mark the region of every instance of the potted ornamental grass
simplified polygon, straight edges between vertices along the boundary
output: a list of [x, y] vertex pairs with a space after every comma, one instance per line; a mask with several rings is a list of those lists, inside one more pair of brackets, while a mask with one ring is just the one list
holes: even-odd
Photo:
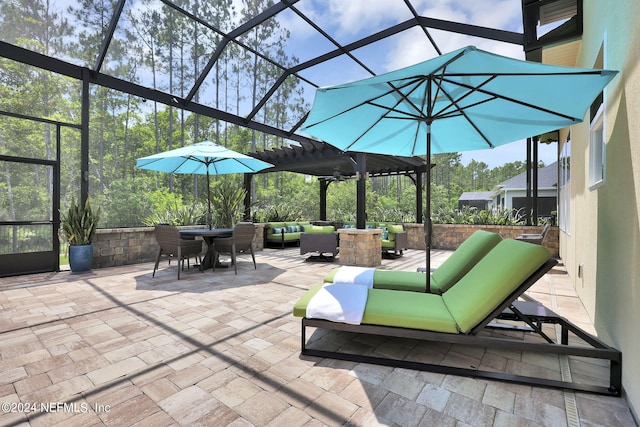
[[88, 271], [92, 268], [93, 248], [92, 243], [100, 216], [100, 209], [93, 211], [88, 198], [82, 208], [73, 198], [67, 213], [61, 212], [61, 229], [69, 244], [69, 263], [72, 273], [78, 273]]

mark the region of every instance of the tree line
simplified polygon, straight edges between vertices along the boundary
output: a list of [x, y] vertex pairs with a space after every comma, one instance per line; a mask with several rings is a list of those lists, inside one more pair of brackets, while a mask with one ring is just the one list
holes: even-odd
[[[147, 0], [127, 4], [104, 58], [99, 56], [117, 1], [80, 0], [63, 9], [51, 0], [22, 0], [0, 3], [0, 36], [2, 40], [40, 53], [92, 68], [100, 61], [101, 72], [185, 98], [223, 39], [220, 31], [231, 31], [235, 22], [247, 21], [272, 3], [268, 0], [244, 0], [238, 11], [231, 1], [178, 0], [173, 3], [198, 19], [191, 18], [164, 4]], [[89, 186], [93, 205], [102, 207], [101, 227], [138, 226], [161, 211], [199, 207], [206, 199], [205, 177], [157, 173], [135, 169], [135, 159], [207, 139], [243, 153], [281, 147], [287, 142], [280, 138], [94, 85], [90, 89], [90, 153]], [[225, 46], [193, 100], [241, 116], [256, 106], [282, 72], [275, 64], [293, 65], [298, 59], [285, 53], [290, 34], [276, 19], [270, 19]], [[0, 110], [77, 125], [81, 121], [81, 83], [37, 68], [0, 58]], [[80, 193], [80, 131], [75, 127], [35, 122], [0, 114], [0, 155], [53, 160], [56, 156], [58, 130], [60, 134], [60, 183], [62, 208]], [[35, 165], [17, 166], [10, 162], [0, 162], [0, 220], [9, 221], [51, 218], [50, 203], [54, 177], [51, 168]], [[312, 219], [318, 217], [319, 188], [316, 179], [286, 172], [257, 175], [252, 196], [254, 219], [265, 220], [275, 215]], [[433, 156], [433, 207], [454, 208], [462, 191], [484, 191], [525, 170], [523, 162], [514, 162], [495, 169], [477, 161], [463, 166], [458, 153]], [[367, 212], [372, 220], [415, 220], [415, 187], [407, 177], [385, 177], [368, 180]], [[277, 127], [291, 128], [309, 108], [300, 79], [288, 78], [252, 119]], [[345, 220], [355, 216], [355, 181], [330, 184], [327, 203], [329, 217]], [[240, 174], [216, 178], [212, 183], [238, 189], [243, 183]]]

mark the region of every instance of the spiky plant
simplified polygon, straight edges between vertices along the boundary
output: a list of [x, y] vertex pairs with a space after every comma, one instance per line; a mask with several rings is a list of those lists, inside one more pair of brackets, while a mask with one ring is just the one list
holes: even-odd
[[100, 207], [94, 212], [88, 199], [87, 199], [83, 208], [73, 198], [67, 214], [61, 212], [61, 228], [70, 246], [87, 245], [91, 244], [96, 231], [100, 215]]

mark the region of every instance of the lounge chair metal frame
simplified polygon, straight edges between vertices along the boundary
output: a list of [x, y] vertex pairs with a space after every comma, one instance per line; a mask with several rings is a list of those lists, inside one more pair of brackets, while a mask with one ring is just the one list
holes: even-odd
[[[515, 300], [553, 267], [558, 262], [551, 258], [515, 290], [510, 297], [467, 334], [454, 334], [388, 326], [364, 324], [354, 325], [319, 319], [302, 318], [301, 351], [303, 355], [418, 370], [423, 371], [488, 379], [524, 384], [580, 391], [605, 395], [620, 396], [622, 387], [621, 352], [609, 346], [560, 316], [549, 310], [527, 310], [529, 303], [520, 303]], [[609, 387], [498, 372], [479, 370], [446, 365], [437, 365], [426, 363], [306, 348], [306, 327], [312, 327], [338, 331], [406, 338], [445, 343], [470, 345], [493, 348], [602, 359], [610, 362]], [[490, 323], [495, 319], [516, 320], [525, 322], [531, 330], [539, 333], [548, 342], [544, 343], [525, 342], [521, 340], [491, 336], [478, 336], [477, 333], [486, 328], [491, 328]], [[543, 323], [556, 324], [561, 326], [560, 342], [556, 343], [543, 333], [541, 327]], [[570, 331], [590, 346], [569, 345], [568, 340]]]

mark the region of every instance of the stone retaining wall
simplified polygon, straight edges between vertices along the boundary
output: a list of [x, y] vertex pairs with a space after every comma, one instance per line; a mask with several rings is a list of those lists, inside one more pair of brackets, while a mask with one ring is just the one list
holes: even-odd
[[[98, 268], [109, 267], [155, 261], [157, 255], [158, 247], [154, 234], [154, 227], [140, 227], [138, 228], [124, 228], [98, 229], [93, 242], [94, 248], [93, 263], [92, 268]], [[254, 249], [259, 251], [263, 249], [263, 234], [264, 228], [263, 224], [256, 224], [256, 233], [254, 237]], [[178, 228], [190, 229], [199, 228], [198, 226], [187, 226]], [[206, 251], [206, 246], [203, 241], [203, 251]]]
[[154, 227], [141, 227], [139, 228], [129, 228], [97, 229], [93, 244], [94, 248], [93, 263], [93, 268], [109, 267], [154, 261], [158, 250], [158, 246], [154, 236]]
[[[488, 225], [443, 224], [433, 224], [433, 231], [432, 248], [454, 250], [468, 237], [477, 230], [481, 229], [500, 234], [504, 238], [514, 238], [521, 234], [533, 234], [541, 232], [542, 226], [510, 226]], [[403, 226], [408, 232], [408, 243], [409, 249], [420, 249], [424, 250], [426, 247], [424, 239], [424, 224], [407, 223]], [[553, 226], [548, 231], [542, 244], [549, 249], [554, 257], [559, 257], [559, 227]]]
[[[153, 227], [98, 229], [94, 241], [94, 247], [93, 268], [98, 268], [132, 264], [154, 261], [158, 250]], [[434, 224], [432, 248], [437, 249], [455, 249], [470, 235], [476, 230], [481, 229], [499, 233], [504, 238], [513, 238], [520, 234], [527, 233], [537, 233], [541, 231], [541, 226], [504, 226], [482, 225]], [[408, 233], [408, 243], [409, 249], [425, 249], [424, 234], [424, 225], [415, 223], [408, 223], [403, 225]], [[340, 233], [341, 251], [339, 258], [354, 265], [364, 265], [371, 266], [380, 265], [381, 260], [375, 259], [367, 259], [351, 260], [348, 249], [345, 254], [343, 248], [343, 239], [349, 239], [347, 234]], [[551, 227], [548, 232], [543, 243], [552, 253], [555, 257], [559, 256], [559, 232], [558, 227]], [[263, 250], [263, 242], [264, 224], [257, 223], [254, 241], [254, 249], [258, 251]], [[380, 256], [381, 250], [377, 249], [369, 252]], [[371, 240], [371, 245], [381, 239]], [[362, 232], [371, 230], [357, 230]], [[195, 228], [192, 226], [183, 228]], [[345, 240], [344, 245], [349, 244]]]

